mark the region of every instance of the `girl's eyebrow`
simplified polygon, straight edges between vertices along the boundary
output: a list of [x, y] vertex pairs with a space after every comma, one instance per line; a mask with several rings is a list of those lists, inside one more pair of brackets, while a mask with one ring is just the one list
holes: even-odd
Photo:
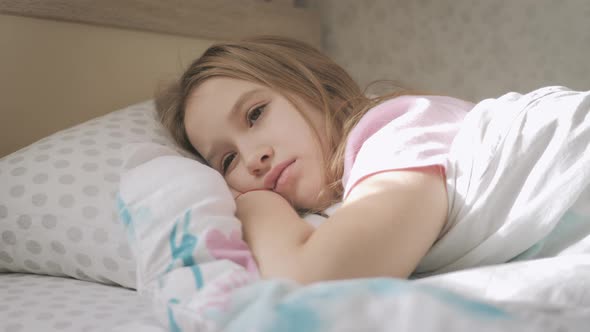
[[263, 90], [262, 88], [255, 88], [244, 93], [239, 97], [232, 107], [231, 111], [228, 114], [227, 121], [230, 122], [237, 117], [234, 116], [241, 110], [243, 104], [249, 99], [256, 94]]
[[[249, 99], [256, 94], [262, 91], [262, 88], [255, 88], [243, 93], [235, 102], [227, 116], [226, 121], [229, 123], [236, 121], [237, 115], [241, 109], [243, 104]], [[205, 154], [205, 160], [210, 161], [215, 155], [215, 153], [221, 146], [223, 144], [216, 140], [212, 145], [211, 149]]]

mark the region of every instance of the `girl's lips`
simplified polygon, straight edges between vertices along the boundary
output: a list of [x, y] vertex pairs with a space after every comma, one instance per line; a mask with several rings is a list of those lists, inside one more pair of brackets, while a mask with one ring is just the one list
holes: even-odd
[[292, 161], [287, 167], [286, 166], [280, 174], [273, 189], [275, 192], [279, 193], [283, 193], [284, 188], [285, 190], [285, 185], [287, 184], [291, 177], [291, 173], [292, 167], [295, 162], [296, 161]]
[[273, 168], [271, 170], [266, 176], [264, 180], [264, 188], [273, 189], [275, 188], [277, 180], [285, 168], [291, 164], [295, 161], [295, 159], [291, 159], [280, 163]]

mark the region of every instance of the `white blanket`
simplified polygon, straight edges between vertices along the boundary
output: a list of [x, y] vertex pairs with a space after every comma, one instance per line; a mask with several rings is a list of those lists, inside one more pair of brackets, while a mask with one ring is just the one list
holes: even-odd
[[[566, 311], [562, 309], [590, 303], [589, 285], [583, 281], [570, 284], [580, 296], [575, 298], [546, 296], [563, 280], [588, 280], [589, 246], [587, 242], [588, 208], [590, 99], [587, 93], [569, 92], [562, 88], [547, 88], [522, 96], [514, 93], [478, 104], [467, 118], [452, 147], [447, 176], [450, 201], [449, 221], [442, 236], [421, 263], [418, 271], [424, 275], [531, 257], [571, 254], [569, 263], [544, 264], [557, 267], [550, 278], [534, 287], [516, 276], [509, 278], [511, 268], [518, 266], [523, 271], [531, 271], [529, 262], [511, 263], [499, 275], [497, 267], [439, 275], [415, 281], [388, 279], [364, 279], [323, 283], [302, 287], [286, 280], [260, 280], [252, 255], [241, 238], [240, 222], [234, 217], [235, 204], [229, 190], [218, 173], [199, 163], [162, 148], [155, 152], [148, 147], [137, 149], [130, 159], [130, 171], [123, 175], [118, 201], [121, 220], [126, 226], [138, 266], [138, 291], [153, 300], [156, 314], [164, 326], [173, 331], [335, 331], [354, 330], [373, 331], [458, 330], [518, 331], [531, 330], [585, 330], [590, 314], [587, 307]], [[521, 291], [503, 298], [496, 292], [485, 292], [511, 283]], [[532, 297], [525, 289], [542, 291]], [[543, 264], [535, 266], [542, 277]]]
[[420, 263], [417, 272], [427, 274], [446, 272], [478, 266], [503, 263], [513, 259], [549, 257], [566, 253], [570, 254], [590, 252], [590, 159], [590, 92], [575, 92], [562, 87], [548, 87], [523, 95], [512, 92], [499, 98], [482, 101], [468, 114], [462, 127], [452, 145], [447, 166], [447, 188], [449, 196], [448, 222], [441, 237]]

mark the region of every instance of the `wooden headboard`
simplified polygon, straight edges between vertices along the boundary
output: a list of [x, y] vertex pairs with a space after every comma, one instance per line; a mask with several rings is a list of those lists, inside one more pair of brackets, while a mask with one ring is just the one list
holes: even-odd
[[178, 76], [186, 66], [215, 41], [236, 39], [257, 34], [272, 34], [290, 36], [320, 47], [320, 26], [318, 12], [306, 1], [267, 0], [102, 0], [0, 0], [0, 90], [2, 94], [0, 101], [0, 158], [54, 132], [140, 101], [151, 99], [158, 84]]

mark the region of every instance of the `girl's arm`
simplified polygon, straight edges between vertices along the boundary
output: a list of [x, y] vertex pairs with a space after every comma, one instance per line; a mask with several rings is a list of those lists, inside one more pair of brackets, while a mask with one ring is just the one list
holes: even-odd
[[305, 284], [325, 280], [383, 276], [406, 278], [411, 274], [438, 236], [445, 222], [447, 213], [447, 197], [444, 180], [437, 167], [419, 171], [406, 170], [390, 171], [373, 175], [358, 184], [332, 217], [315, 229], [298, 216], [288, 203], [278, 194], [268, 191], [260, 191], [244, 194], [238, 200], [238, 217], [243, 223], [245, 237], [257, 259], [262, 276], [266, 278], [289, 278]]

